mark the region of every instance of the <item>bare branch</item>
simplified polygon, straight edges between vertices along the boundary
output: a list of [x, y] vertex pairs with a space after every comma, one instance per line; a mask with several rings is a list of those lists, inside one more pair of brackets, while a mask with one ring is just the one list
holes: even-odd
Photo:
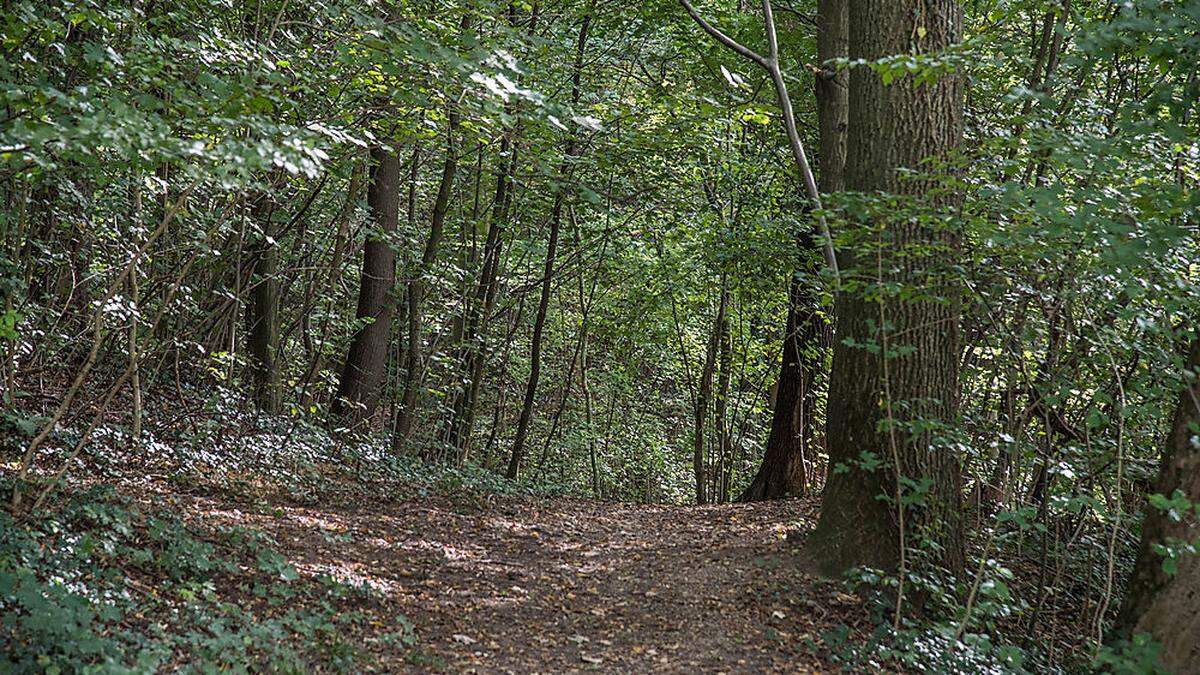
[[778, 42], [773, 12], [772, 6], [770, 0], [763, 0], [764, 23], [768, 42], [768, 57], [776, 69], [778, 68]]

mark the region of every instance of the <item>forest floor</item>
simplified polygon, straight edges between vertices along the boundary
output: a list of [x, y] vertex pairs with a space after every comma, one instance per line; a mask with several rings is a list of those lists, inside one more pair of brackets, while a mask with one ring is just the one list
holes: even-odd
[[[373, 588], [372, 617], [357, 640], [378, 672], [496, 672], [529, 673], [598, 672], [836, 672], [819, 646], [829, 632], [870, 630], [863, 602], [840, 584], [807, 573], [798, 540], [813, 525], [817, 504], [804, 499], [752, 505], [676, 506], [626, 504], [551, 497], [515, 497], [463, 492], [394, 500], [360, 494], [311, 507], [283, 497], [234, 495], [162, 483], [148, 491], [143, 483], [133, 497], [147, 504], [176, 511], [199, 528], [246, 527], [269, 534], [304, 578], [327, 574], [343, 582]], [[416, 645], [399, 656], [370, 635], [395, 629], [405, 616], [415, 626]]]

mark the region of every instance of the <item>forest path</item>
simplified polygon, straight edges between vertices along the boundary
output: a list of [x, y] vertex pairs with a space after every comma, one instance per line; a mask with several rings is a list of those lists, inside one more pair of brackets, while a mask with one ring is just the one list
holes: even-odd
[[396, 630], [395, 615], [405, 615], [415, 626], [419, 641], [403, 662], [378, 652], [379, 670], [390, 672], [502, 672], [525, 673], [601, 672], [817, 672], [833, 670], [807, 643], [840, 623], [863, 626], [864, 614], [857, 598], [841, 591], [841, 585], [804, 574], [798, 546], [784, 537], [788, 531], [807, 530], [815, 520], [815, 503], [803, 499], [766, 504], [687, 507], [626, 504], [567, 499], [472, 496], [318, 507], [277, 504], [245, 508], [201, 496], [186, 510], [211, 524], [238, 524], [269, 532], [302, 575], [329, 574], [340, 580], [373, 586], [382, 600], [359, 643], [371, 645], [371, 634]]

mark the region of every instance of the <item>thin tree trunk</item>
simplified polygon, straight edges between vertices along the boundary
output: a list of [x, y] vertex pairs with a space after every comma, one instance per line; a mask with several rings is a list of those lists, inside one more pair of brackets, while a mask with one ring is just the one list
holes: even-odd
[[708, 504], [707, 483], [705, 430], [708, 414], [709, 402], [712, 396], [713, 383], [718, 347], [720, 327], [724, 320], [728, 297], [723, 291], [719, 300], [717, 313], [707, 346], [694, 405], [693, 426], [693, 466], [695, 477], [695, 490], [697, 504]]
[[602, 499], [602, 485], [599, 467], [598, 446], [593, 427], [593, 397], [588, 378], [588, 357], [586, 328], [582, 328], [580, 356], [580, 383], [584, 399], [585, 426], [586, 430], [591, 472], [591, 484], [593, 495], [596, 499]]
[[[350, 227], [355, 208], [361, 196], [363, 172], [361, 161], [355, 161], [347, 187], [346, 198], [335, 219], [336, 231], [329, 264], [329, 271], [324, 287], [326, 295], [334, 295], [340, 283], [346, 246], [352, 235]], [[318, 341], [313, 350], [313, 355], [302, 382], [301, 408], [308, 408], [314, 398], [310, 386], [314, 378], [320, 373], [324, 366], [324, 346], [328, 339], [333, 312], [324, 311], [318, 335]]]
[[506, 133], [501, 142], [499, 162], [491, 217], [484, 249], [483, 262], [478, 283], [472, 296], [467, 299], [463, 322], [459, 361], [462, 365], [462, 378], [445, 434], [447, 444], [455, 449], [460, 457], [467, 453], [474, 422], [476, 396], [483, 369], [485, 345], [480, 324], [490, 314], [494, 301], [503, 247], [503, 234], [508, 216], [508, 209], [511, 197], [511, 177], [517, 161], [517, 152], [512, 142], [511, 133]]
[[418, 403], [418, 394], [423, 384], [425, 369], [422, 340], [424, 322], [422, 311], [426, 282], [425, 278], [436, 259], [450, 204], [450, 198], [458, 167], [456, 136], [461, 117], [456, 107], [450, 111], [447, 130], [447, 148], [437, 195], [430, 219], [430, 233], [418, 268], [409, 282], [407, 291], [408, 309], [408, 344], [405, 362], [405, 380], [403, 385], [400, 410], [395, 419], [392, 443], [393, 451], [400, 451], [410, 440], [412, 424]]
[[[983, 493], [983, 511], [988, 514], [994, 513], [1008, 499], [1008, 487], [1014, 454], [1019, 450], [1015, 439], [1006, 442], [1007, 447], [999, 447], [996, 463], [988, 485]], [[1018, 427], [1016, 369], [1010, 364], [1007, 369], [1005, 385], [999, 403], [1004, 415], [1004, 428], [1007, 438], [1016, 439], [1021, 432]], [[1020, 424], [1024, 427], [1024, 420], [1020, 419]]]
[[[504, 240], [503, 233], [511, 214], [514, 191], [512, 184], [518, 167], [518, 146], [516, 139], [520, 127], [514, 127], [504, 135], [500, 151], [501, 167], [497, 176], [496, 191], [481, 277], [475, 295], [475, 302], [468, 305], [464, 322], [463, 341], [465, 347], [464, 370], [467, 379], [460, 390], [448, 428], [446, 436], [450, 445], [455, 448], [459, 461], [469, 453], [477, 409], [478, 393], [481, 387], [486, 356], [486, 341], [480, 323], [491, 315], [499, 288], [499, 270], [501, 266]], [[540, 9], [540, 4], [534, 3], [527, 28], [529, 35], [536, 34]], [[509, 24], [516, 25], [517, 4], [510, 4], [507, 12]], [[511, 102], [505, 107], [508, 114], [515, 115], [515, 105]]]
[[[541, 369], [541, 354], [544, 328], [553, 282], [554, 266], [560, 232], [566, 193], [565, 185], [571, 173], [571, 163], [577, 153], [577, 136], [573, 132], [566, 142], [564, 161], [559, 173], [564, 184], [557, 189], [553, 205], [539, 301], [531, 341], [530, 372], [506, 474], [509, 479], [517, 479], [524, 458], [525, 444], [535, 402]], [[582, 71], [591, 19], [590, 5], [580, 24], [573, 67], [571, 105], [576, 106], [580, 100]]]
[[509, 479], [517, 479], [524, 457], [525, 443], [536, 398], [536, 392], [540, 376], [542, 343], [545, 323], [552, 287], [555, 257], [560, 231], [564, 195], [561, 190], [556, 197], [551, 218], [551, 229], [547, 246], [540, 297], [535, 317], [533, 333], [531, 340], [530, 371], [506, 474]]
[[713, 474], [713, 501], [720, 503], [728, 501], [728, 492], [725, 479], [728, 464], [731, 460], [731, 444], [732, 440], [728, 418], [728, 403], [732, 374], [732, 347], [728, 307], [730, 296], [730, 292], [727, 284], [723, 284], [721, 302], [727, 309], [722, 314], [718, 329], [719, 352], [718, 359], [718, 381], [715, 404], [714, 431], [717, 453]]
[[[581, 265], [577, 280], [578, 284], [577, 289], [580, 312], [580, 325], [576, 347], [572, 355], [563, 383], [558, 405], [551, 419], [550, 429], [546, 435], [541, 452], [542, 456], [545, 457], [554, 441], [569, 399], [576, 366], [585, 351], [587, 344], [591, 313], [601, 275], [597, 273], [592, 279], [590, 285], [585, 285], [585, 268]], [[583, 244], [578, 223], [572, 218], [574, 229], [574, 242], [582, 261]], [[605, 231], [597, 258], [602, 260], [607, 250], [609, 232]], [[585, 287], [589, 289], [585, 294]]]
[[[129, 360], [131, 372], [130, 381], [132, 394], [131, 427], [131, 435], [135, 444], [140, 440], [143, 420], [142, 386], [140, 372], [138, 335], [140, 310], [139, 301], [138, 266], [136, 260], [129, 271], [129, 287], [131, 311], [129, 334]], [[132, 175], [135, 183], [132, 187], [132, 221], [135, 231], [140, 232], [142, 216], [142, 194], [137, 172]]]
[[[506, 334], [499, 361], [498, 376], [499, 383], [496, 403], [494, 408], [492, 421], [484, 451], [484, 458], [490, 463], [493, 457], [493, 450], [499, 436], [501, 427], [506, 419], [505, 413], [507, 387], [505, 386], [508, 375], [508, 366], [510, 359], [512, 347], [517, 330], [521, 323], [525, 309], [525, 295], [519, 299]], [[464, 463], [468, 457], [464, 456], [459, 457], [459, 464]]]
[[[461, 112], [456, 102], [449, 108], [446, 138], [446, 152], [437, 194], [430, 218], [430, 231], [419, 266], [408, 283], [407, 296], [408, 339], [404, 368], [405, 374], [399, 411], [395, 418], [392, 441], [393, 452], [399, 452], [410, 442], [412, 425], [418, 404], [418, 395], [423, 385], [425, 374], [422, 335], [424, 328], [423, 306], [427, 276], [436, 260], [450, 205], [450, 199], [458, 169], [457, 133], [461, 122]], [[470, 30], [474, 16], [469, 6], [460, 24], [460, 32], [465, 34]]]

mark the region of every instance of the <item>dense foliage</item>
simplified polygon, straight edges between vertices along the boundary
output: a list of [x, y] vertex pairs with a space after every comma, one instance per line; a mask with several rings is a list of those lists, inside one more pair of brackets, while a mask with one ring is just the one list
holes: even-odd
[[[898, 666], [1051, 670], [1100, 663], [1136, 671], [1154, 658], [1153, 645], [1110, 638], [1137, 552], [1143, 506], [1186, 522], [1193, 505], [1185, 493], [1156, 494], [1154, 484], [1175, 416], [1198, 310], [1200, 4], [1167, 0], [982, 0], [962, 4], [962, 35], [945, 49], [923, 49], [925, 27], [913, 31], [911, 54], [819, 60], [816, 1], [775, 6], [780, 56], [803, 146], [822, 152], [813, 77], [871, 73], [894, 91], [930, 91], [947, 77], [962, 82], [962, 140], [936, 160], [900, 171], [920, 194], [841, 189], [815, 210], [799, 186], [770, 73], [711, 40], [676, 2], [460, 1], [13, 0], [0, 9], [0, 379], [0, 455], [11, 513], [0, 513], [0, 627], [6, 645], [64, 645], [57, 653], [12, 650], [11, 666], [67, 672], [87, 664], [150, 670], [190, 661], [305, 670], [311, 658], [351, 668], [331, 599], [306, 615], [275, 611], [297, 590], [256, 579], [272, 572], [268, 547], [250, 565], [235, 532], [212, 544], [180, 524], [127, 510], [115, 497], [71, 496], [73, 479], [278, 480], [302, 503], [321, 499], [324, 465], [352, 466], [357, 478], [410, 498], [412, 484], [666, 503], [735, 501], [759, 469], [776, 412], [789, 312], [802, 294], [817, 327], [797, 351], [809, 372], [800, 493], [815, 494], [837, 472], [890, 472], [899, 460], [866, 446], [849, 461], [831, 460], [826, 436], [844, 424], [828, 391], [839, 348], [879, 354], [882, 367], [911, 355], [884, 306], [951, 306], [958, 361], [950, 418], [919, 400], [883, 400], [892, 441], [940, 448], [954, 458], [965, 556], [956, 565], [942, 532], [919, 517], [939, 500], [935, 478], [901, 476], [879, 499], [917, 514], [898, 569], [858, 568], [852, 576], [879, 599], [880, 643]], [[757, 4], [722, 0], [698, 4], [710, 22], [754, 49], [770, 40]], [[172, 600], [119, 592], [116, 567], [171, 579]], [[835, 332], [849, 297], [879, 309], [866, 340]], [[827, 218], [843, 269], [824, 268], [815, 216]], [[213, 576], [237, 569], [249, 604], [226, 601]], [[1194, 540], [1158, 544], [1164, 570], [1195, 554]], [[914, 246], [895, 238], [895, 223], [953, 235]], [[320, 654], [272, 650], [282, 634], [303, 636]], [[879, 650], [825, 645], [859, 668]], [[202, 636], [186, 632], [196, 620], [226, 627]], [[321, 593], [351, 593], [330, 580]]]

